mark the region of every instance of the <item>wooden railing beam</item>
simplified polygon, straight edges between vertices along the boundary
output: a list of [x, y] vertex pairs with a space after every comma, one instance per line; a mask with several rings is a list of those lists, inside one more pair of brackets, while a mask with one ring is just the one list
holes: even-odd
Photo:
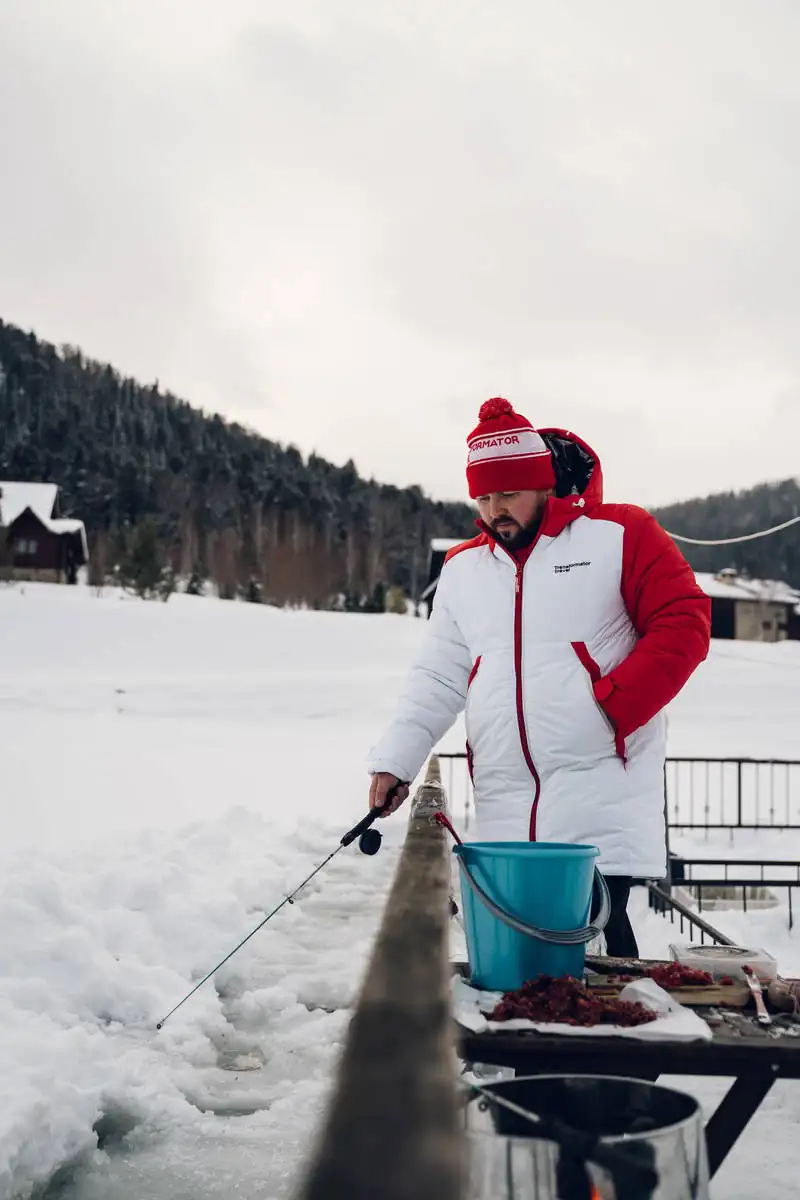
[[324, 1127], [299, 1191], [299, 1200], [461, 1200], [466, 1156], [457, 1107], [456, 1055], [450, 1001], [449, 931], [450, 849], [444, 830], [432, 818], [447, 807], [437, 760], [432, 759], [424, 782], [413, 798], [408, 831], [380, 927], [349, 1029]]

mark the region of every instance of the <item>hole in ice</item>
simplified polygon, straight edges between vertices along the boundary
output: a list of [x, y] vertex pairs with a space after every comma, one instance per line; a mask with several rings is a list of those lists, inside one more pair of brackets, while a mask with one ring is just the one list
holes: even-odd
[[267, 1060], [260, 1047], [256, 1046], [248, 1050], [236, 1049], [220, 1049], [218, 1053], [217, 1064], [219, 1068], [226, 1071], [241, 1072], [261, 1070]]
[[[90, 1152], [82, 1152], [61, 1164], [44, 1183], [34, 1186], [33, 1190], [25, 1193], [26, 1200], [73, 1200], [80, 1187], [79, 1180], [85, 1173], [92, 1170], [92, 1156]], [[139, 1123], [139, 1118], [132, 1113], [120, 1108], [112, 1108], [97, 1119], [93, 1126], [93, 1130], [96, 1136], [98, 1149], [108, 1149], [121, 1142]]]
[[136, 1126], [140, 1119], [124, 1109], [115, 1107], [102, 1114], [93, 1125], [93, 1130], [97, 1138], [98, 1148], [102, 1150], [121, 1142]]

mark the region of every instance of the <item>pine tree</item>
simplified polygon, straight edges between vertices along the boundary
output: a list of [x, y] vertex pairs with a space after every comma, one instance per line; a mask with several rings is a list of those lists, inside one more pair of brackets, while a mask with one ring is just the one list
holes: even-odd
[[123, 586], [129, 588], [142, 598], [160, 597], [164, 600], [168, 599], [175, 587], [175, 577], [165, 560], [163, 546], [156, 521], [147, 516], [134, 530], [127, 553], [122, 556], [118, 567], [119, 577]]

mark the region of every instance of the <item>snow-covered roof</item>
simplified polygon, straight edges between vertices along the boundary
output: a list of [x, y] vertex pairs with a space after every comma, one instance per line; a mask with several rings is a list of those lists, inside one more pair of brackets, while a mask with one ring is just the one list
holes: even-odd
[[60, 518], [58, 519], [53, 519], [43, 522], [50, 530], [58, 535], [76, 534], [80, 534], [84, 556], [88, 561], [88, 545], [86, 532], [84, 522], [78, 519], [70, 518]]
[[76, 533], [84, 529], [84, 522], [78, 519], [72, 518], [60, 518], [56, 519], [51, 519], [45, 523], [53, 532], [62, 533]]
[[48, 483], [25, 483], [0, 480], [0, 526], [9, 526], [25, 509], [30, 508], [41, 521], [47, 522], [51, 519], [57, 496], [58, 488], [56, 484]]
[[433, 538], [430, 543], [430, 549], [434, 552], [446, 552], [455, 547], [462, 544], [466, 540], [465, 538], [459, 539]]
[[696, 578], [700, 587], [712, 598], [769, 602], [796, 606], [800, 601], [800, 591], [781, 581], [748, 579], [734, 575], [721, 576], [708, 573], [696, 572]]

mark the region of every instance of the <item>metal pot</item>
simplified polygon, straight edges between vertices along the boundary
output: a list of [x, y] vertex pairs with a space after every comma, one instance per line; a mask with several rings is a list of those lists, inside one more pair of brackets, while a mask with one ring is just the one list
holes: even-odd
[[604, 1076], [539, 1076], [498, 1080], [472, 1089], [463, 1109], [469, 1149], [468, 1200], [709, 1200], [708, 1164], [701, 1107], [693, 1097], [673, 1089], [635, 1079]]

